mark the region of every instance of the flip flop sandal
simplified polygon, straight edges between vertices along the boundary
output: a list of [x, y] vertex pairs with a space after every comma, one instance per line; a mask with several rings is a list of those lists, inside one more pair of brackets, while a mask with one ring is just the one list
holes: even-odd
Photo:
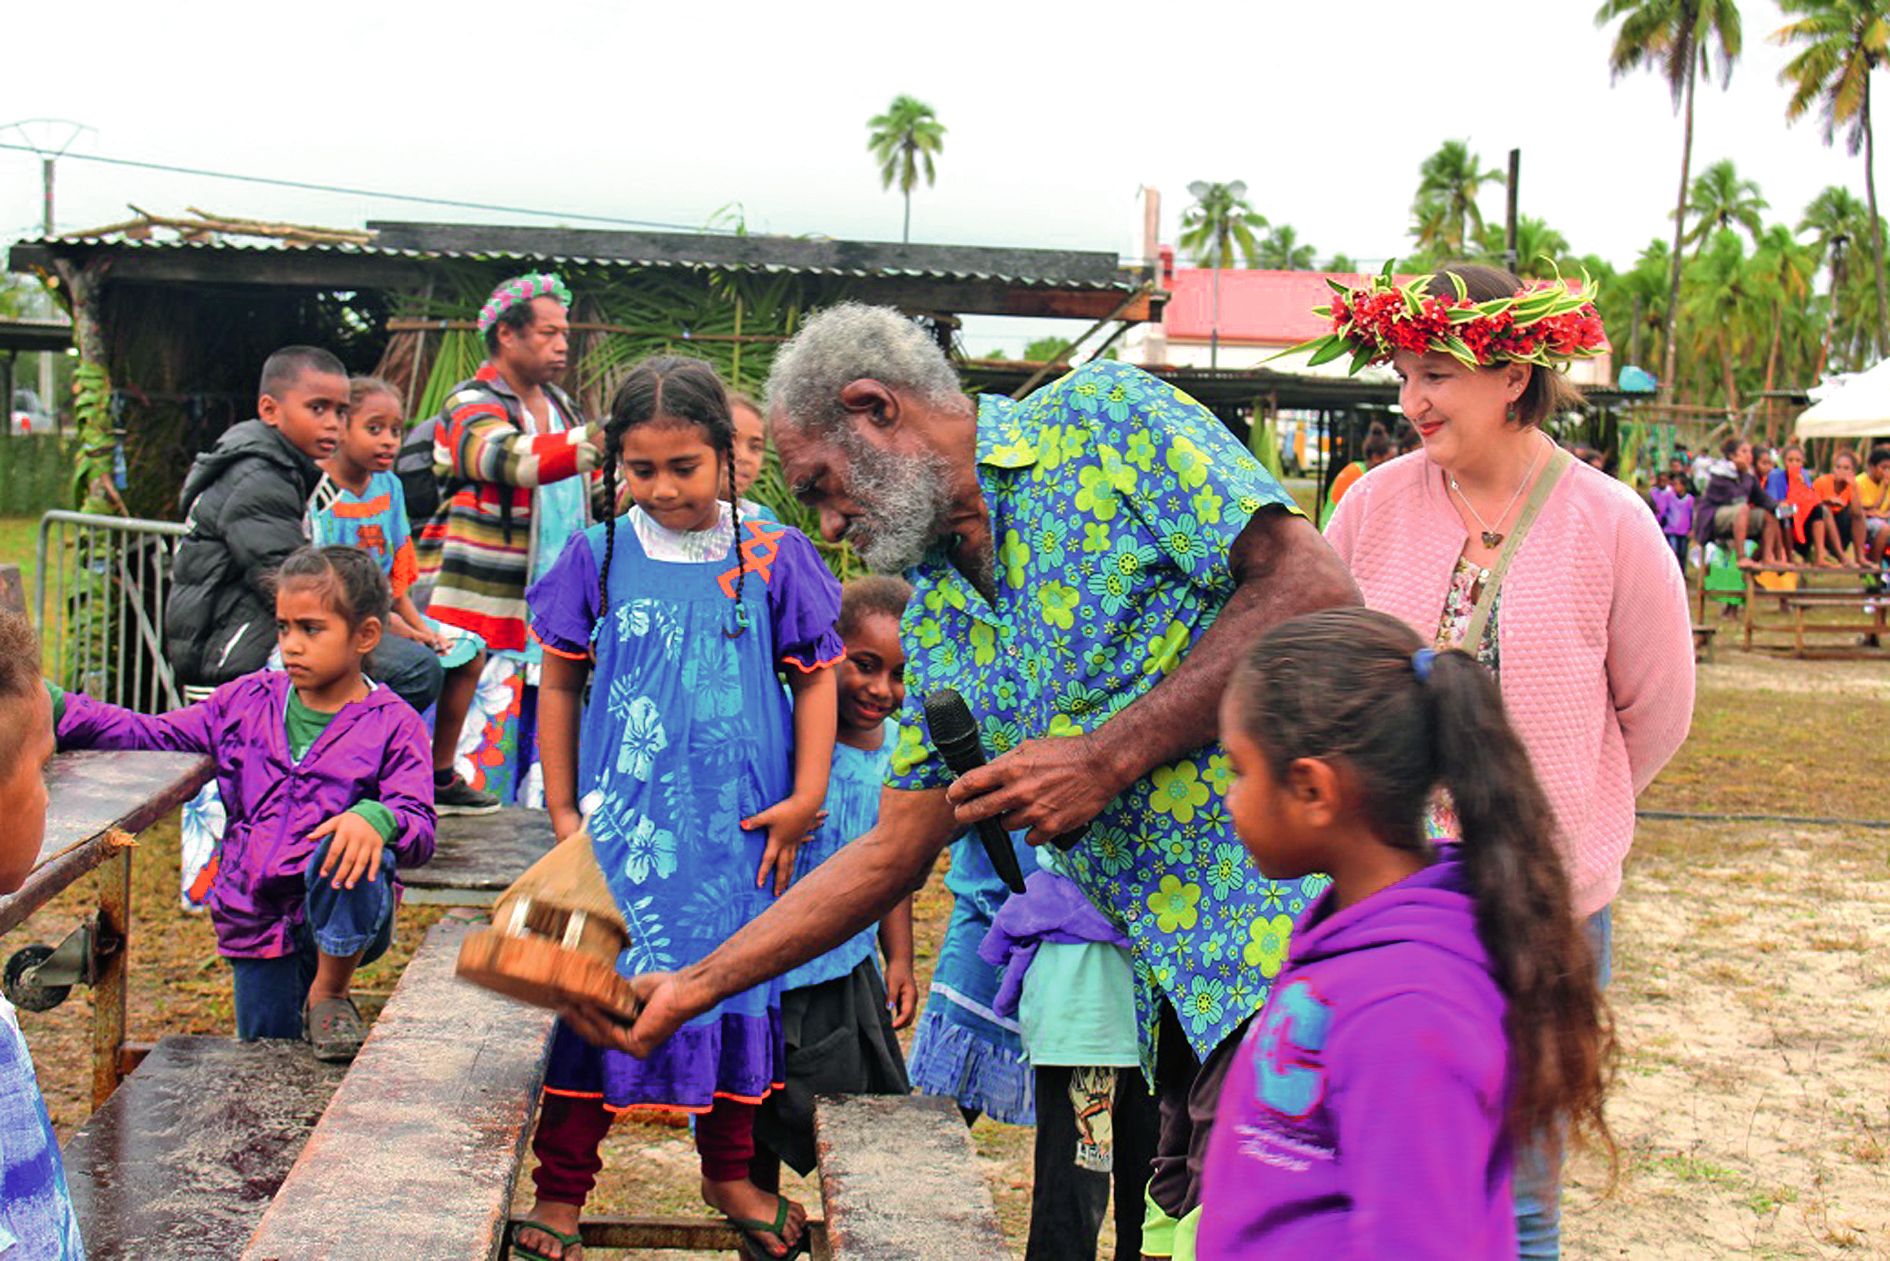
[[304, 1036], [312, 1045], [314, 1057], [323, 1062], [346, 1063], [354, 1058], [365, 1039], [366, 1031], [358, 1010], [350, 998], [320, 1000], [304, 1013]]
[[[569, 1249], [575, 1247], [582, 1248], [581, 1232], [564, 1234], [539, 1221], [531, 1219], [515, 1219], [511, 1223], [508, 1241], [509, 1255], [517, 1261], [563, 1261], [570, 1256]], [[555, 1257], [518, 1243], [517, 1235], [522, 1230], [535, 1230], [557, 1241], [560, 1246], [559, 1256]]]
[[[805, 1227], [799, 1240], [790, 1245], [786, 1244], [785, 1231], [791, 1204], [786, 1197], [777, 1195], [777, 1210], [773, 1220], [727, 1217], [727, 1221], [742, 1233], [743, 1238], [741, 1243], [743, 1254], [752, 1261], [788, 1261], [809, 1255], [809, 1240]], [[763, 1241], [762, 1235], [772, 1235], [786, 1247], [786, 1252], [774, 1254]]]

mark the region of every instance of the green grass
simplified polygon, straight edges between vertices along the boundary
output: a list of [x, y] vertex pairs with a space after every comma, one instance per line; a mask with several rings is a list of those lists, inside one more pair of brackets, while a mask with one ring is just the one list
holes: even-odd
[[20, 565], [27, 601], [31, 604], [37, 565], [36, 545], [37, 541], [38, 517], [0, 517], [0, 563], [11, 563]]

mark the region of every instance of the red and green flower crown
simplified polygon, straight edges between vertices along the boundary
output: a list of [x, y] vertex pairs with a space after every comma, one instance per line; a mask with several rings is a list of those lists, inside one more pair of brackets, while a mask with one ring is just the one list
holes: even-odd
[[1553, 281], [1529, 283], [1512, 296], [1479, 302], [1469, 300], [1463, 280], [1450, 272], [1439, 273], [1451, 282], [1454, 297], [1430, 292], [1435, 275], [1421, 275], [1402, 285], [1395, 281], [1391, 261], [1367, 288], [1352, 288], [1327, 278], [1335, 297], [1329, 305], [1314, 308], [1315, 314], [1331, 319], [1332, 331], [1283, 351], [1282, 356], [1311, 351], [1310, 367], [1351, 354], [1351, 374], [1370, 364], [1389, 361], [1396, 351], [1447, 353], [1467, 367], [1488, 366], [1500, 361], [1524, 362], [1550, 368], [1607, 353], [1609, 344], [1594, 302], [1596, 286], [1585, 274], [1579, 288], [1558, 274]]

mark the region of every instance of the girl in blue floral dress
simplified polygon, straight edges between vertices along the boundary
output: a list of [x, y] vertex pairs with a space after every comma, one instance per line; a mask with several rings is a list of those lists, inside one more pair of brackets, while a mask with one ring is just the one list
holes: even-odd
[[[623, 975], [674, 970], [701, 959], [764, 909], [785, 888], [826, 793], [836, 727], [834, 667], [845, 653], [835, 628], [840, 590], [808, 539], [788, 526], [742, 519], [732, 493], [732, 428], [728, 400], [712, 369], [697, 360], [665, 357], [639, 364], [616, 392], [607, 429], [606, 502], [614, 502], [619, 466], [635, 505], [625, 517], [595, 525], [571, 540], [553, 567], [529, 592], [533, 630], [547, 652], [539, 718], [548, 810], [560, 838], [588, 825], [600, 866], [628, 926], [631, 941], [618, 963]], [[577, 1242], [576, 1221], [601, 1165], [597, 1151], [614, 1113], [641, 1106], [694, 1112], [704, 1200], [742, 1227], [758, 1256], [796, 1256], [804, 1245], [804, 1210], [750, 1181], [755, 1109], [784, 1079], [779, 983], [772, 982], [732, 997], [691, 1022], [645, 1060], [589, 1044], [561, 1022], [554, 1037], [543, 1114], [535, 1141], [537, 1205], [515, 1234], [514, 1255], [560, 1258]]]

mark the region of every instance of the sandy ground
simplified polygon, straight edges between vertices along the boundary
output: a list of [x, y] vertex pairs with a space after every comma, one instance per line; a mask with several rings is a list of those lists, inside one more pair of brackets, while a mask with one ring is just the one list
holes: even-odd
[[[1614, 1004], [1623, 1052], [1610, 1111], [1620, 1148], [1620, 1178], [1609, 1195], [1606, 1162], [1586, 1153], [1570, 1165], [1565, 1248], [1570, 1257], [1890, 1257], [1890, 830], [1662, 821], [1643, 824], [1616, 912]], [[1884, 818], [1890, 814], [1890, 671], [1881, 663], [1796, 662], [1725, 651], [1703, 671], [1694, 737], [1642, 803], [1659, 809]], [[175, 911], [175, 829], [151, 831], [136, 863], [132, 1037], [229, 1030], [229, 974], [214, 954], [206, 922]], [[686, 1130], [642, 1121], [613, 1130], [594, 1212], [697, 1213], [695, 1162]], [[21, 1015], [61, 1135], [84, 1120], [90, 1007], [83, 990], [56, 1012]], [[1008, 1234], [1020, 1255], [1028, 1209], [1030, 1130], [981, 1121], [972, 1134]], [[0, 945], [4, 954], [31, 940], [57, 940], [90, 896], [83, 884]], [[927, 972], [949, 905], [935, 878], [919, 904], [920, 971]], [[402, 912], [402, 949], [364, 976], [364, 986], [384, 994], [432, 913]]]

